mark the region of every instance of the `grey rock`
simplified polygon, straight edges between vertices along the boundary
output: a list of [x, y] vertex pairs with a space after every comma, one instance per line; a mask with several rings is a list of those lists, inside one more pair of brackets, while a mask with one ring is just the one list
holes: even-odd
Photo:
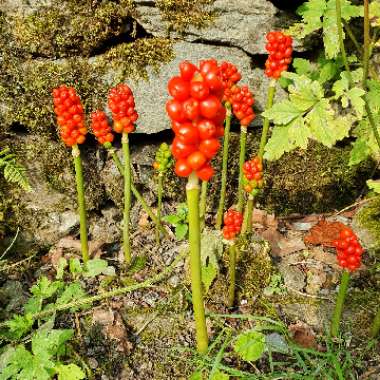
[[303, 271], [294, 266], [284, 264], [280, 264], [278, 268], [280, 272], [283, 277], [285, 285], [289, 290], [302, 291], [305, 285], [305, 275]]
[[[134, 93], [135, 98], [139, 100], [136, 103], [136, 107], [139, 117], [136, 133], [156, 133], [170, 128], [170, 124], [165, 109], [165, 104], [169, 97], [167, 91], [167, 83], [172, 76], [179, 72], [178, 66], [181, 61], [188, 60], [198, 64], [199, 60], [214, 58], [219, 61], [227, 60], [236, 65], [241, 72], [243, 78], [240, 83], [246, 84], [251, 88], [254, 94], [256, 103], [255, 104], [256, 109], [262, 110], [266, 101], [267, 91], [267, 87], [270, 81], [265, 76], [260, 68], [252, 68], [251, 58], [241, 50], [233, 47], [219, 46], [212, 46], [199, 43], [193, 43], [181, 41], [174, 44], [174, 48], [175, 57], [171, 62], [161, 67], [158, 73], [152, 69], [148, 69], [149, 80], [129, 83]], [[277, 91], [277, 98], [283, 97], [283, 91]], [[259, 125], [260, 121], [258, 117], [253, 124]]]
[[214, 20], [209, 25], [202, 28], [197, 28], [193, 26], [189, 26], [183, 33], [169, 32], [167, 25], [163, 19], [159, 9], [151, 1], [137, 0], [137, 20], [148, 32], [158, 37], [167, 37], [182, 38], [187, 41], [221, 44], [228, 46], [238, 47], [249, 54], [266, 54], [265, 47], [265, 34], [271, 30], [285, 27], [292, 20], [289, 16], [279, 11], [270, 1], [264, 0], [237, 0], [233, 1], [225, 0], [217, 0], [208, 8], [214, 16]]

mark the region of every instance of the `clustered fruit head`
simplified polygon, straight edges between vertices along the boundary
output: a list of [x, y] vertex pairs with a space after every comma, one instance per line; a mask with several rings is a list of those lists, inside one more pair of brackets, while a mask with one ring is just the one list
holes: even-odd
[[256, 116], [252, 108], [254, 101], [253, 95], [247, 86], [240, 87], [236, 85], [226, 91], [228, 99], [232, 106], [233, 113], [240, 122], [241, 126], [248, 126]]
[[258, 157], [254, 157], [252, 160], [246, 161], [243, 165], [243, 187], [246, 192], [254, 196], [258, 195], [258, 194], [263, 186], [264, 182], [263, 181], [263, 167], [262, 160]]
[[356, 270], [360, 267], [361, 263], [361, 257], [364, 251], [355, 234], [350, 228], [346, 228], [342, 230], [341, 229], [338, 240], [333, 241], [333, 245], [334, 245], [337, 251], [337, 257], [339, 265], [343, 268], [347, 269], [352, 272]]
[[97, 140], [100, 144], [111, 143], [113, 142], [114, 138], [113, 134], [106, 115], [104, 111], [97, 110], [91, 114], [91, 128]]
[[291, 62], [293, 49], [292, 48], [292, 38], [278, 31], [272, 31], [267, 34], [266, 38], [268, 42], [266, 45], [266, 49], [269, 54], [269, 56], [265, 64], [265, 74], [269, 77], [277, 79], [280, 77], [282, 72], [287, 70], [288, 66]]
[[53, 90], [53, 94], [54, 110], [57, 116], [57, 123], [59, 127], [61, 137], [64, 143], [68, 146], [73, 146], [78, 144], [82, 144], [85, 142], [87, 131], [85, 124], [83, 106], [81, 105], [81, 101], [74, 88], [63, 85]]
[[138, 115], [135, 109], [135, 104], [133, 94], [130, 88], [125, 84], [121, 83], [115, 87], [110, 90], [108, 97], [108, 104], [111, 111], [114, 122], [113, 128], [115, 132], [120, 133], [132, 133], [135, 129], [134, 123], [138, 120]]
[[160, 173], [165, 173], [173, 164], [170, 148], [167, 143], [162, 143], [157, 151], [155, 156], [155, 160], [153, 164], [154, 169], [158, 171]]
[[171, 149], [173, 156], [176, 160], [175, 172], [178, 176], [187, 177], [193, 172], [202, 180], [207, 181], [213, 176], [214, 171], [210, 164], [211, 159], [215, 156], [220, 147], [219, 137], [223, 136], [224, 132], [223, 124], [226, 115], [226, 111], [222, 104], [222, 100], [224, 93], [224, 88], [217, 61], [213, 59], [202, 61], [198, 67], [188, 61], [184, 61], [179, 65], [180, 75], [171, 78], [168, 84], [168, 91], [173, 98], [166, 103], [166, 110], [172, 122], [172, 129], [175, 134]]
[[220, 64], [219, 68], [222, 81], [223, 81], [224, 93], [223, 101], [225, 102], [229, 101], [228, 98], [229, 90], [241, 79], [241, 75], [236, 66], [229, 62], [224, 61]]
[[243, 220], [243, 216], [240, 212], [233, 209], [229, 209], [229, 210], [225, 212], [223, 221], [224, 221], [223, 233], [223, 237], [227, 240], [231, 240], [235, 238], [240, 232]]

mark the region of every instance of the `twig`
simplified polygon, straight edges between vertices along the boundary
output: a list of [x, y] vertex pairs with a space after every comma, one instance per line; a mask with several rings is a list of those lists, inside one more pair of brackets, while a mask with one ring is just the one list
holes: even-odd
[[13, 239], [10, 245], [8, 246], [0, 257], [0, 260], [2, 260], [4, 256], [8, 253], [15, 243], [16, 241], [20, 230], [18, 226], [16, 233], [16, 234]]

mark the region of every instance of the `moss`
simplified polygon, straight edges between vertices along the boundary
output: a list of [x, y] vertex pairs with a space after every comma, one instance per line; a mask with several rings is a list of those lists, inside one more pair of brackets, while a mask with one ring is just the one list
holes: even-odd
[[190, 25], [199, 28], [205, 27], [211, 22], [212, 22], [215, 16], [210, 6], [216, 1], [214, 0], [156, 0], [156, 5], [160, 10], [164, 19], [167, 23], [169, 29], [180, 32], [184, 32]]
[[75, 55], [89, 56], [104, 45], [107, 41], [126, 32], [133, 33], [132, 21], [131, 17], [134, 12], [134, 5], [132, 0], [123, 0], [116, 2], [101, 2], [89, 0], [79, 1], [60, 1], [54, 0], [51, 5], [36, 7], [31, 13], [24, 16], [21, 12], [8, 15], [4, 26], [9, 30], [9, 37], [15, 43], [19, 55], [26, 57], [65, 57]]
[[103, 107], [109, 87], [110, 87], [127, 78], [140, 79], [147, 76], [146, 69], [148, 65], [158, 69], [160, 63], [166, 62], [172, 58], [171, 44], [168, 40], [152, 38], [139, 40], [135, 42], [121, 44], [111, 49], [107, 53], [92, 60], [81, 58], [71, 58], [56, 61], [48, 60], [35, 60], [31, 62], [25, 62], [18, 58], [9, 55], [4, 58], [3, 74], [0, 80], [0, 93], [5, 109], [0, 115], [0, 124], [3, 129], [17, 123], [26, 126], [29, 130], [43, 134], [51, 134], [55, 132], [53, 128], [54, 122], [53, 108], [51, 98], [51, 89], [63, 83], [74, 86], [80, 95], [87, 111]]
[[380, 250], [380, 197], [378, 196], [368, 200], [368, 203], [359, 209], [354, 218], [354, 225], [360, 237], [363, 241], [366, 248], [379, 254]]

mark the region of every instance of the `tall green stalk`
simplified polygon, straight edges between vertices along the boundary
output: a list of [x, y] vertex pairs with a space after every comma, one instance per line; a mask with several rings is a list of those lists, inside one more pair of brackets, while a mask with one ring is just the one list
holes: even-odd
[[207, 198], [208, 185], [208, 181], [202, 181], [201, 191], [200, 206], [200, 225], [201, 231], [202, 231], [205, 225], [206, 206]]
[[216, 228], [218, 231], [221, 227], [223, 218], [226, 191], [227, 179], [228, 156], [230, 133], [230, 127], [232, 114], [231, 113], [231, 106], [228, 102], [225, 105], [227, 111], [226, 116], [226, 120], [224, 133], [223, 154], [222, 166], [221, 181], [221, 187], [219, 203], [216, 219]]
[[247, 126], [241, 126], [240, 135], [240, 144], [239, 165], [239, 172], [238, 193], [238, 202], [237, 209], [240, 213], [241, 212], [243, 211], [244, 203], [243, 180], [243, 170], [242, 170], [245, 159], [246, 152], [247, 130]]
[[371, 337], [375, 338], [379, 333], [380, 331], [380, 308], [379, 308], [376, 315], [371, 328], [371, 334], [370, 332]]
[[237, 249], [235, 244], [234, 242], [230, 245], [229, 250], [229, 278], [228, 299], [228, 306], [233, 308], [235, 300], [236, 276], [236, 267], [237, 253]]
[[341, 2], [340, 0], [336, 0], [336, 15], [337, 27], [339, 43], [340, 50], [345, 68], [348, 74], [350, 82], [352, 82], [350, 68], [348, 62], [345, 48], [344, 44], [343, 33], [343, 29], [341, 11]]
[[[368, 87], [367, 86], [367, 81], [369, 68], [370, 50], [370, 31], [369, 8], [369, 0], [364, 0], [364, 25], [363, 29], [364, 35], [363, 65], [363, 78], [362, 83], [363, 89], [367, 92]], [[369, 123], [371, 127], [379, 148], [380, 150], [380, 136], [375, 119], [374, 118], [368, 102], [367, 94], [364, 95], [365, 105], [365, 109], [368, 116]]]
[[81, 249], [83, 261], [86, 264], [89, 259], [88, 241], [87, 232], [87, 221], [85, 200], [84, 191], [84, 185], [82, 164], [79, 147], [75, 144], [72, 148], [72, 153], [74, 160], [75, 169], [76, 177], [77, 197], [78, 201], [78, 208], [80, 220], [80, 233]]
[[[155, 224], [157, 226], [159, 226], [160, 230], [162, 233], [166, 233], [165, 229], [162, 226], [157, 217], [147, 203], [143, 197], [134, 185], [132, 179], [131, 181], [131, 190], [133, 194], [141, 205], [144, 210]], [[109, 145], [105, 146], [108, 150], [109, 151], [114, 162], [119, 172], [123, 177], [124, 175], [124, 167], [118, 156], [113, 148], [111, 144]]]
[[194, 314], [196, 329], [196, 339], [198, 352], [202, 354], [206, 354], [208, 350], [208, 337], [206, 324], [201, 275], [200, 228], [199, 207], [199, 181], [194, 171], [189, 177], [186, 188], [188, 209], [189, 229], [190, 263], [190, 268], [192, 295], [192, 299]]
[[252, 227], [252, 218], [254, 203], [254, 199], [253, 195], [250, 194], [248, 198], [248, 199], [244, 215], [244, 217], [241, 232], [242, 236], [243, 235], [248, 231], [250, 232]]
[[122, 142], [124, 161], [124, 201], [123, 224], [123, 247], [126, 264], [130, 264], [132, 257], [131, 257], [130, 234], [130, 219], [131, 197], [131, 180], [130, 159], [129, 140], [128, 133], [123, 133], [122, 138]]
[[344, 270], [341, 277], [341, 281], [338, 294], [336, 301], [335, 309], [333, 315], [331, 326], [331, 336], [333, 337], [337, 337], [339, 333], [339, 327], [341, 319], [344, 303], [348, 288], [350, 277], [350, 273], [346, 270]]
[[156, 243], [159, 244], [160, 242], [160, 238], [161, 230], [160, 232], [161, 220], [162, 198], [163, 190], [163, 173], [159, 171], [158, 177], [157, 202], [157, 218], [158, 222], [156, 226]]

